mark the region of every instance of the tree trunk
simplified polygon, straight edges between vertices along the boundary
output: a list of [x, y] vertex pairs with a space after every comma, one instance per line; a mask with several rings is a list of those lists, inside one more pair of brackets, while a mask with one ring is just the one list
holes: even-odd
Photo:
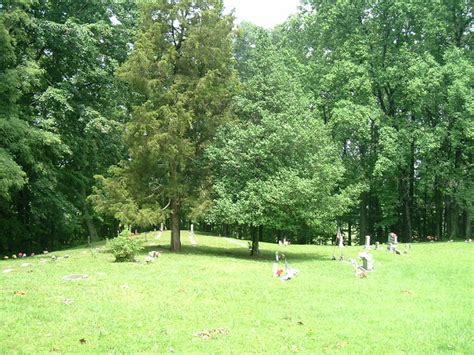
[[84, 219], [89, 232], [88, 239], [88, 243], [89, 245], [93, 242], [98, 240], [98, 233], [92, 218], [89, 213], [87, 205], [85, 203], [84, 212], [83, 210], [84, 215]]
[[93, 221], [92, 217], [89, 212], [89, 207], [86, 201], [87, 195], [85, 188], [86, 187], [82, 187], [81, 190], [82, 199], [83, 213], [83, 218], [86, 224], [89, 233], [88, 236], [88, 243], [90, 246], [91, 242], [93, 242], [99, 240], [97, 230]]
[[458, 212], [457, 205], [454, 199], [455, 198], [451, 198], [450, 205], [449, 213], [450, 227], [450, 231], [449, 235], [450, 239], [454, 239], [458, 237]]
[[406, 231], [405, 242], [411, 242], [412, 240], [412, 231], [411, 216], [410, 203], [407, 199], [405, 202], [405, 215]]
[[255, 256], [259, 254], [259, 237], [261, 232], [260, 229], [264, 230], [263, 229], [263, 226], [257, 227], [250, 226], [252, 241], [251, 252], [251, 256]]
[[173, 252], [177, 252], [181, 251], [180, 230], [180, 207], [179, 203], [176, 199], [172, 199], [171, 204], [171, 229], [170, 250]]
[[469, 209], [468, 207], [465, 211], [465, 219], [466, 217], [465, 224], [465, 237], [466, 239], [470, 239], [471, 237], [471, 214]]
[[363, 243], [364, 238], [368, 233], [367, 202], [367, 195], [368, 194], [364, 193], [361, 196], [361, 200], [359, 206], [359, 244]]
[[[438, 183], [437, 178], [435, 184], [436, 185], [435, 190], [435, 198], [436, 220], [436, 226], [435, 235], [437, 238], [441, 240], [443, 236], [443, 205], [441, 192]], [[427, 236], [423, 236], [424, 239]]]
[[351, 246], [352, 244], [352, 225], [350, 220], [348, 223], [348, 245]]

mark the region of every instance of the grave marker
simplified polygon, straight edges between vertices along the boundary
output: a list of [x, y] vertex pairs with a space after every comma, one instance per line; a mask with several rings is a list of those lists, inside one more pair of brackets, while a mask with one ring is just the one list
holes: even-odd
[[366, 235], [365, 238], [365, 249], [369, 250], [370, 248], [370, 235]]
[[362, 262], [362, 267], [367, 271], [373, 271], [374, 267], [374, 263], [373, 256], [367, 252], [362, 252], [364, 253], [360, 253], [359, 256], [361, 258]]
[[397, 248], [398, 241], [398, 237], [395, 233], [391, 232], [388, 237], [388, 250], [391, 252], [395, 252], [395, 251]]

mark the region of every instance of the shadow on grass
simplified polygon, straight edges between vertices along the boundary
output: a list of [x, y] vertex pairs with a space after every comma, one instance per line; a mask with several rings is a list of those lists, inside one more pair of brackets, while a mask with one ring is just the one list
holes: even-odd
[[[198, 255], [216, 257], [225, 257], [260, 262], [265, 262], [267, 263], [275, 260], [275, 251], [271, 250], [260, 250], [260, 254], [257, 256], [250, 256], [248, 249], [241, 247], [214, 247], [203, 245], [191, 246], [183, 245], [180, 253], [176, 253], [176, 255]], [[331, 260], [331, 255], [325, 255], [314, 253], [302, 253], [287, 251], [284, 252], [289, 262], [319, 260]], [[142, 253], [148, 254], [147, 253], [153, 250], [157, 250], [161, 252], [169, 252], [168, 246], [162, 246], [158, 244], [158, 245], [145, 246], [145, 247]]]

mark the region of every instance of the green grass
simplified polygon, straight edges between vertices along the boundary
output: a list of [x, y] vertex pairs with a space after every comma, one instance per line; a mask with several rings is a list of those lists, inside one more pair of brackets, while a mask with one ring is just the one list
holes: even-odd
[[[290, 246], [286, 249], [273, 244], [261, 243], [262, 255], [255, 260], [248, 257], [247, 250], [222, 238], [197, 235], [198, 246], [191, 247], [187, 232], [182, 233], [184, 248], [181, 254], [172, 254], [166, 251], [170, 234], [166, 234], [159, 240], [163, 254], [155, 263], [148, 265], [143, 262], [146, 251], [157, 248], [149, 245], [137, 263], [114, 263], [112, 255], [83, 248], [53, 253], [58, 256], [69, 254], [70, 258], [40, 264], [40, 257], [0, 261], [0, 353], [21, 352], [29, 353], [48, 352], [156, 352], [245, 353], [249, 352], [286, 353], [290, 352], [399, 353], [474, 353], [473, 338], [473, 244], [455, 243], [413, 244], [408, 255], [399, 256], [382, 251], [374, 251], [376, 270], [364, 279], [356, 278], [350, 264], [330, 260], [333, 248], [328, 246]], [[287, 255], [290, 264], [301, 271], [294, 280], [282, 282], [271, 275], [274, 252], [280, 249]], [[221, 327], [226, 331], [209, 339], [201, 339], [196, 333]], [[63, 276], [73, 273], [89, 274], [88, 280], [64, 281]], [[345, 248], [346, 258], [356, 257], [361, 247]], [[69, 306], [62, 302], [65, 298], [74, 300]], [[8, 267], [15, 269], [10, 273], [1, 272]], [[33, 263], [31, 267], [20, 267], [25, 262]], [[153, 235], [148, 235], [149, 244], [153, 244]], [[16, 291], [25, 291], [25, 295], [16, 295]]]

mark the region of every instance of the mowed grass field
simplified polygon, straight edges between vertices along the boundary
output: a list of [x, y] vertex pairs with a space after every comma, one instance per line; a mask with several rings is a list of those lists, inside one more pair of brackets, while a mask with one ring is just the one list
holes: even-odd
[[[131, 353], [144, 352], [167, 353], [287, 353], [292, 352], [311, 353], [332, 352], [353, 353], [474, 353], [473, 325], [474, 243], [441, 243], [413, 244], [408, 254], [399, 256], [381, 250], [373, 251], [376, 269], [364, 279], [355, 278], [353, 268], [348, 262], [331, 261], [333, 247], [291, 245], [286, 248], [273, 244], [261, 243], [262, 255], [255, 259], [249, 257], [245, 242], [196, 234], [197, 246], [191, 246], [187, 232], [182, 232], [183, 252], [179, 254], [168, 253], [169, 234], [165, 233], [159, 241], [152, 233], [147, 235], [147, 247], [136, 263], [114, 263], [113, 255], [86, 248], [81, 248], [22, 259], [0, 261], [0, 353], [33, 353], [56, 352], [62, 353], [107, 352]], [[300, 270], [298, 277], [287, 282], [272, 277], [272, 264], [276, 249], [286, 254], [290, 265]], [[143, 257], [151, 250], [159, 250], [163, 254], [153, 264], [146, 264]], [[362, 247], [350, 247], [343, 250], [346, 258], [356, 258]], [[67, 274], [88, 274], [88, 279], [74, 281], [62, 280]], [[70, 255], [68, 259], [50, 260], [50, 254], [58, 256]], [[6, 268], [12, 268], [13, 272], [3, 273]], [[33, 265], [22, 267], [25, 262]]]

